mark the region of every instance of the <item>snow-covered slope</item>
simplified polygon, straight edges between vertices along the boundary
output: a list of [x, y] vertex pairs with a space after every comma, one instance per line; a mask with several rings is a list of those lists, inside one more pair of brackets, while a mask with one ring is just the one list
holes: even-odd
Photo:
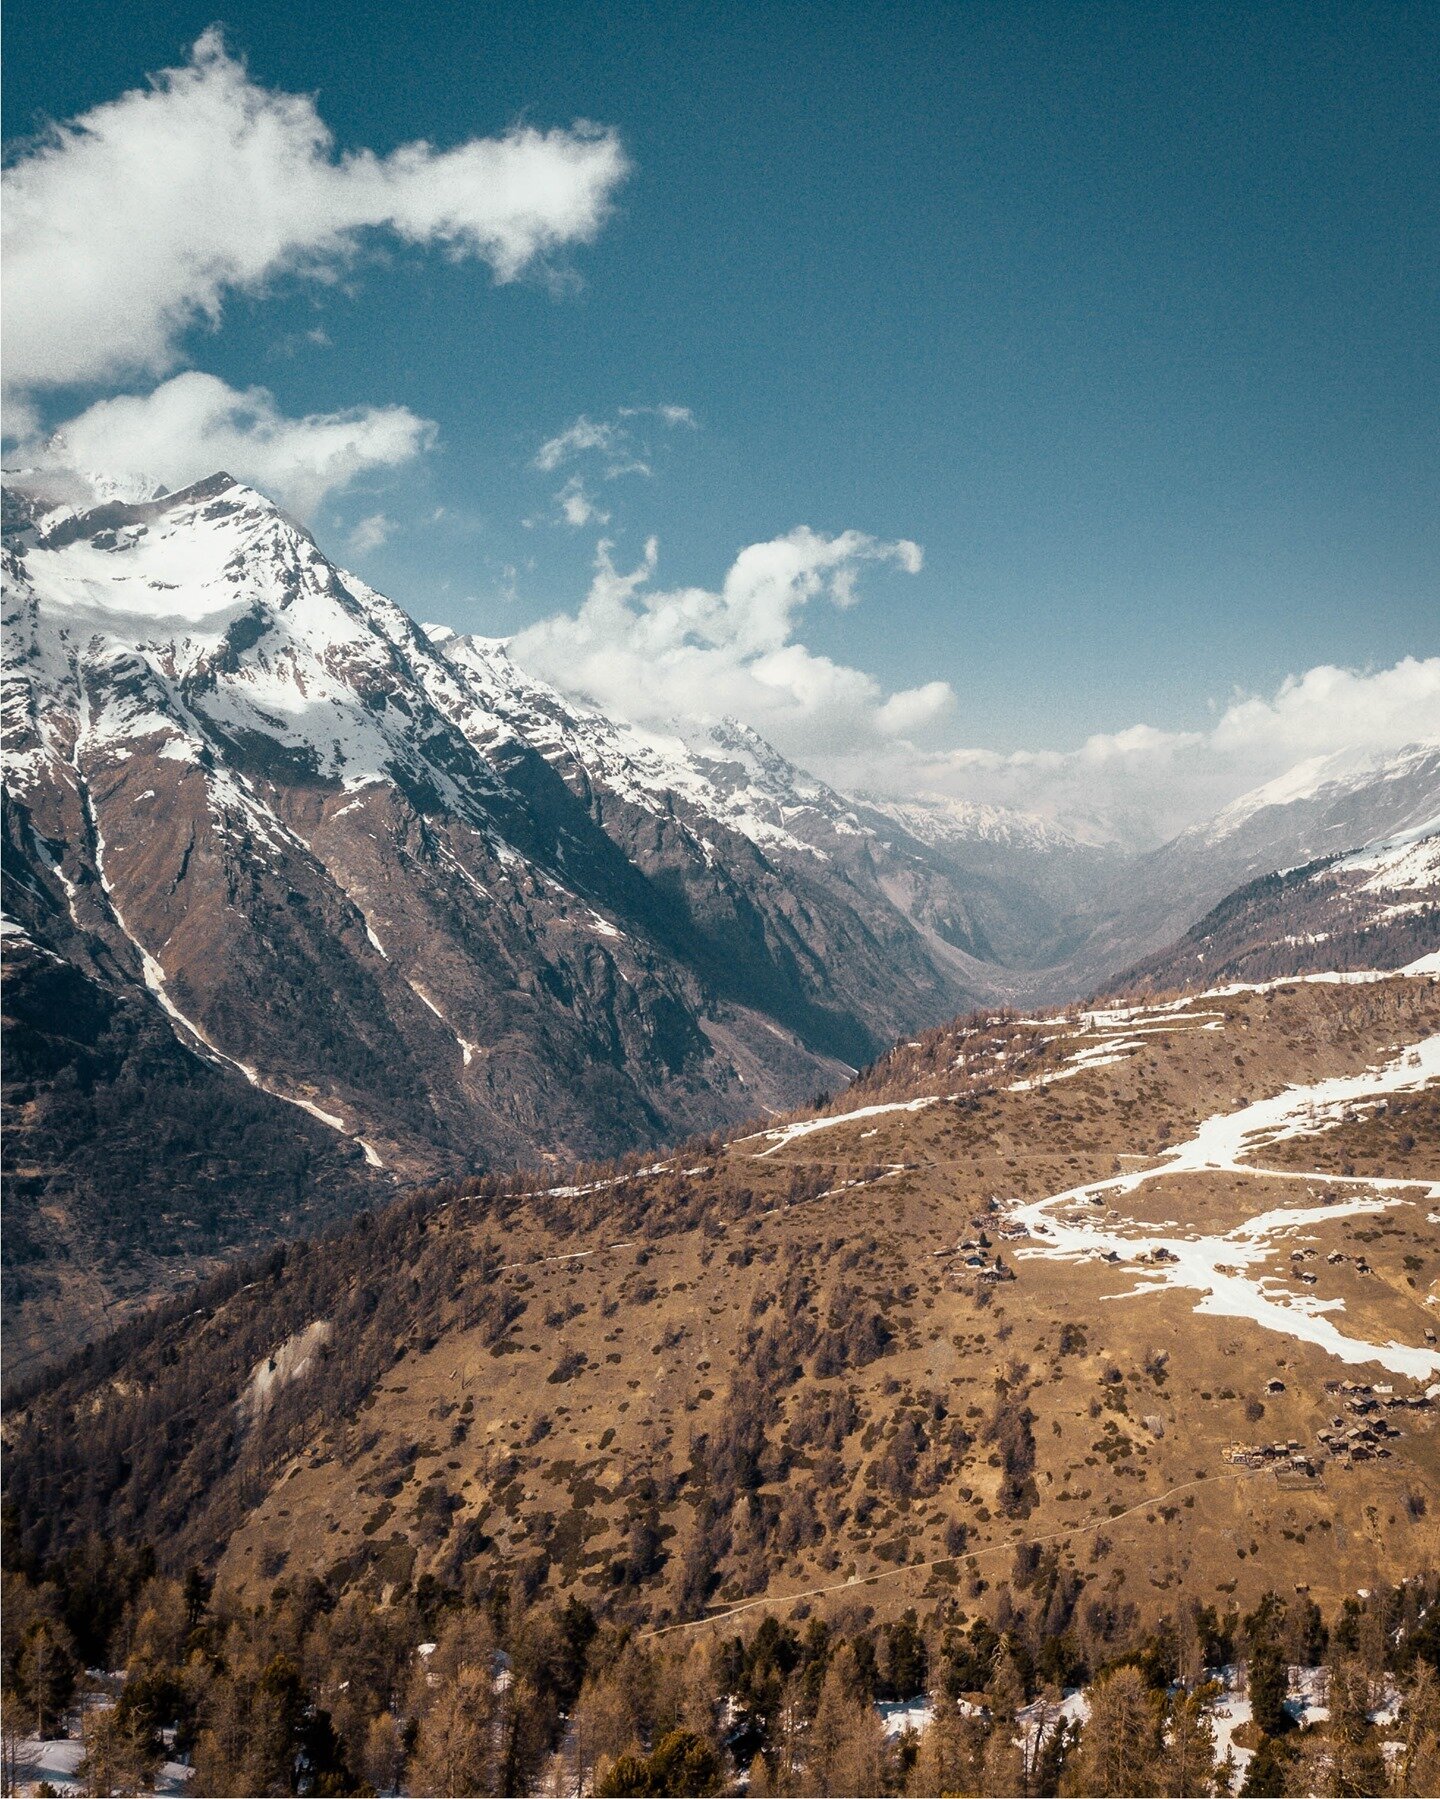
[[867, 803], [872, 810], [898, 823], [923, 843], [935, 848], [964, 844], [985, 843], [1026, 851], [1065, 853], [1078, 847], [1077, 839], [1063, 827], [1034, 813], [941, 795], [921, 796], [908, 802], [871, 798]]
[[1440, 897], [1440, 815], [1417, 827], [1343, 857], [1311, 878], [1334, 882], [1347, 877], [1359, 877], [1354, 889], [1360, 894], [1380, 896], [1381, 906], [1378, 922], [1435, 904]]
[[1438, 774], [1440, 770], [1440, 741], [1421, 741], [1393, 753], [1346, 751], [1302, 760], [1280, 776], [1244, 794], [1213, 817], [1185, 834], [1185, 839], [1218, 846], [1263, 821], [1272, 832], [1277, 815], [1295, 819], [1312, 815], [1323, 820], [1322, 829], [1344, 834], [1349, 816], [1373, 817], [1377, 793], [1383, 793], [1397, 818], [1408, 818], [1410, 827], [1421, 824], [1422, 818], [1409, 819], [1417, 804], [1421, 815], [1432, 814]]
[[757, 844], [824, 856], [818, 845], [789, 828], [795, 821], [815, 817], [844, 820], [851, 806], [778, 754], [754, 732], [730, 719], [716, 725], [691, 725], [688, 737], [646, 730], [567, 697], [514, 665], [502, 640], [445, 633], [436, 633], [445, 657], [462, 671], [492, 717], [504, 722], [558, 767], [578, 766], [621, 798], [657, 815], [671, 811], [679, 798], [701, 816], [724, 824]]

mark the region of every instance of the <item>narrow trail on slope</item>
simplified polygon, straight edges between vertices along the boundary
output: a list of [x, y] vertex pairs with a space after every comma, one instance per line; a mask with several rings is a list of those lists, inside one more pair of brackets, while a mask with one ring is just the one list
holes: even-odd
[[862, 1576], [855, 1576], [791, 1594], [776, 1596], [766, 1595], [744, 1601], [702, 1618], [663, 1626], [641, 1633], [638, 1641], [715, 1625], [746, 1611], [767, 1606], [779, 1607], [841, 1591], [858, 1591], [883, 1581], [945, 1565], [976, 1560], [1005, 1550], [1010, 1552], [1088, 1534], [1109, 1525], [1114, 1525], [1139, 1512], [1161, 1506], [1173, 1496], [1206, 1485], [1252, 1479], [1272, 1471], [1265, 1469], [1245, 1469], [1194, 1478], [1115, 1513], [1102, 1515], [1029, 1538], [1004, 1539], [979, 1549], [908, 1564]]

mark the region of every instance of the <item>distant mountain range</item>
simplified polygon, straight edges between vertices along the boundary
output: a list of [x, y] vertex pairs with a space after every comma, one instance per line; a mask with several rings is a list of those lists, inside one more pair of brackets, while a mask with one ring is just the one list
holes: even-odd
[[1243, 880], [1414, 827], [1440, 810], [1440, 748], [1359, 769], [1310, 771], [1288, 790], [1261, 793], [1148, 857], [1126, 857], [1019, 814], [942, 802], [896, 806], [837, 794], [732, 720], [658, 735], [579, 704], [517, 668], [499, 642], [420, 628], [400, 608], [327, 560], [307, 533], [257, 493], [220, 474], [179, 494], [76, 511], [15, 485], [5, 503], [5, 1261], [7, 1345], [22, 1363], [92, 1335], [103, 1319], [240, 1247], [295, 1234], [410, 1182], [491, 1167], [613, 1155], [786, 1108], [845, 1080], [892, 1041], [983, 1003], [1054, 1000], [1092, 989], [1172, 940]]
[[[1073, 991], [1089, 992], [1114, 987], [1121, 971], [1168, 947], [1194, 922], [1237, 890], [1278, 870], [1295, 868], [1407, 832], [1433, 830], [1440, 815], [1440, 743], [1413, 745], [1394, 755], [1337, 756], [1306, 763], [1286, 777], [1243, 796], [1211, 820], [1188, 829], [1159, 849], [1133, 859], [1114, 877], [1090, 915], [1091, 930], [1067, 965], [1049, 977], [1069, 976]], [[1044, 997], [1063, 999], [1063, 989], [1051, 986]]]

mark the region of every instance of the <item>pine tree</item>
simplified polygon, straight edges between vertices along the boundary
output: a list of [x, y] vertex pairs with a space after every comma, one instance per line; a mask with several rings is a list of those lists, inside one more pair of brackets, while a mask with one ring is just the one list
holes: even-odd
[[1101, 1675], [1090, 1689], [1090, 1710], [1067, 1784], [1075, 1794], [1107, 1796], [1111, 1799], [1124, 1799], [1156, 1793], [1159, 1773], [1157, 1701], [1136, 1667], [1125, 1665]]
[[588, 1785], [601, 1761], [614, 1761], [630, 1750], [643, 1751], [644, 1742], [653, 1739], [655, 1682], [650, 1661], [644, 1652], [632, 1645], [623, 1650], [618, 1658], [586, 1680], [573, 1715], [571, 1732], [577, 1784]]
[[13, 1689], [7, 1687], [0, 1691], [0, 1793], [8, 1795], [17, 1792], [20, 1745], [28, 1734], [29, 1720], [28, 1708]]
[[414, 1753], [406, 1773], [406, 1786], [413, 1792], [443, 1796], [493, 1793], [502, 1790], [494, 1781], [495, 1698], [492, 1668], [468, 1665], [452, 1675], [439, 1677], [432, 1701], [421, 1724]]
[[1274, 1738], [1263, 1737], [1247, 1766], [1245, 1779], [1241, 1788], [1242, 1799], [1278, 1799], [1290, 1791], [1290, 1776], [1293, 1757], [1285, 1747]]
[[64, 1624], [47, 1617], [41, 1617], [28, 1627], [19, 1654], [16, 1672], [16, 1686], [28, 1703], [36, 1737], [44, 1738], [56, 1733], [73, 1694], [77, 1673], [77, 1666], [69, 1633]]
[[1079, 1734], [1079, 1726], [1070, 1727], [1063, 1718], [1059, 1718], [1043, 1735], [1032, 1758], [1032, 1769], [1029, 1780], [1029, 1791], [1040, 1799], [1051, 1799], [1059, 1793], [1070, 1754]]
[[1358, 1659], [1339, 1662], [1332, 1668], [1328, 1688], [1328, 1722], [1324, 1731], [1317, 1791], [1342, 1795], [1382, 1793], [1388, 1782], [1384, 1760], [1375, 1731], [1368, 1719], [1371, 1695], [1370, 1671]]
[[996, 1799], [1015, 1799], [1024, 1793], [1026, 1785], [1023, 1754], [1015, 1738], [1014, 1719], [997, 1715], [986, 1742], [982, 1758], [980, 1791]]
[[1009, 1637], [1001, 1640], [986, 1693], [991, 1716], [991, 1728], [984, 1750], [982, 1765], [982, 1791], [1002, 1799], [1023, 1793], [1025, 1786], [1024, 1756], [1016, 1738], [1016, 1715], [1025, 1702], [1025, 1689]]
[[89, 1792], [96, 1794], [139, 1794], [152, 1789], [159, 1759], [152, 1747], [149, 1735], [135, 1720], [122, 1717], [116, 1707], [94, 1708], [85, 1711], [82, 1730], [84, 1753], [79, 1772]]
[[871, 1703], [856, 1701], [852, 1712], [849, 1729], [842, 1737], [834, 1763], [835, 1792], [861, 1799], [884, 1793], [886, 1788], [884, 1735], [878, 1714]]
[[1395, 1791], [1411, 1795], [1440, 1792], [1440, 1678], [1428, 1662], [1417, 1659], [1412, 1675], [1402, 1691], [1400, 1716], [1401, 1748], [1394, 1770]]
[[1214, 1790], [1216, 1771], [1214, 1731], [1207, 1708], [1196, 1695], [1181, 1693], [1170, 1704], [1164, 1748], [1159, 1763], [1163, 1791], [1177, 1799], [1202, 1799]]
[[387, 1710], [371, 1718], [365, 1735], [362, 1762], [365, 1779], [380, 1795], [394, 1794], [398, 1790], [404, 1767], [404, 1748], [399, 1726], [393, 1715]]
[[1268, 1636], [1261, 1636], [1253, 1645], [1247, 1669], [1247, 1687], [1253, 1722], [1266, 1736], [1275, 1737], [1284, 1733], [1290, 1726], [1291, 1721], [1283, 1706], [1288, 1690], [1288, 1670], [1274, 1641]]
[[852, 1646], [847, 1643], [831, 1660], [822, 1685], [818, 1706], [807, 1738], [803, 1779], [805, 1791], [824, 1799], [831, 1795], [860, 1795], [880, 1792], [883, 1784], [883, 1735], [878, 1716], [867, 1697], [862, 1697], [862, 1682]]
[[932, 1695], [932, 1719], [922, 1738], [909, 1786], [914, 1795], [962, 1794], [978, 1792], [986, 1736], [981, 1721], [939, 1686]]

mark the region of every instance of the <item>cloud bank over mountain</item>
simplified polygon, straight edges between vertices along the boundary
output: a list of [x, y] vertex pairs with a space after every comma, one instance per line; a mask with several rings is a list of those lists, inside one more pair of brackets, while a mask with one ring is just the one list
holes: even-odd
[[1241, 794], [1291, 773], [1300, 784], [1332, 779], [1415, 742], [1440, 742], [1440, 657], [1405, 658], [1388, 668], [1355, 670], [1321, 665], [1285, 679], [1272, 694], [1234, 695], [1205, 730], [1177, 731], [1142, 723], [1117, 733], [1093, 735], [1073, 751], [997, 752], [962, 748], [917, 757], [911, 765], [884, 772], [908, 785], [1023, 807], [1082, 826], [1090, 819], [1101, 836], [1114, 831], [1139, 844], [1154, 844], [1221, 809]]
[[1411, 743], [1440, 740], [1440, 657], [1403, 659], [1390, 668], [1353, 670], [1321, 665], [1287, 678], [1272, 694], [1238, 694], [1217, 705], [1206, 729], [1174, 730], [1143, 721], [1118, 732], [1094, 734], [1072, 750], [997, 751], [965, 745], [963, 695], [944, 679], [889, 693], [873, 675], [812, 650], [802, 637], [806, 606], [819, 597], [845, 609], [859, 601], [858, 578], [868, 564], [919, 572], [923, 553], [911, 541], [883, 542], [853, 530], [828, 538], [804, 527], [742, 550], [717, 589], [656, 587], [658, 547], [652, 537], [642, 563], [627, 573], [615, 568], [610, 545], [602, 541], [590, 590], [575, 612], [560, 612], [518, 633], [511, 644], [517, 658], [568, 691], [640, 722], [664, 725], [694, 717], [737, 716], [842, 790], [904, 799], [922, 794], [982, 801], [1036, 813], [1095, 839], [1148, 848], [1223, 807], [1239, 795], [1291, 771], [1315, 780]]
[[409, 461], [435, 440], [436, 427], [403, 405], [361, 406], [333, 413], [286, 417], [263, 386], [237, 391], [213, 375], [194, 370], [180, 373], [145, 395], [121, 395], [98, 401], [55, 433], [38, 457], [42, 463], [58, 463], [137, 489], [160, 483], [174, 492], [222, 468], [271, 495], [291, 512], [308, 520], [327, 493], [345, 488], [361, 474]]
[[801, 526], [786, 535], [742, 549], [717, 589], [656, 587], [658, 544], [650, 538], [641, 564], [626, 573], [615, 568], [611, 544], [601, 541], [590, 590], [576, 612], [555, 614], [515, 636], [512, 647], [517, 659], [571, 692], [642, 723], [665, 725], [688, 718], [734, 716], [761, 731], [802, 762], [820, 767], [926, 726], [953, 708], [956, 695], [941, 680], [889, 694], [873, 676], [809, 649], [796, 635], [806, 606], [819, 598], [845, 609], [857, 603], [859, 574], [868, 566], [888, 565], [914, 575], [923, 564], [920, 548], [907, 540], [884, 542], [852, 529], [830, 537]]

